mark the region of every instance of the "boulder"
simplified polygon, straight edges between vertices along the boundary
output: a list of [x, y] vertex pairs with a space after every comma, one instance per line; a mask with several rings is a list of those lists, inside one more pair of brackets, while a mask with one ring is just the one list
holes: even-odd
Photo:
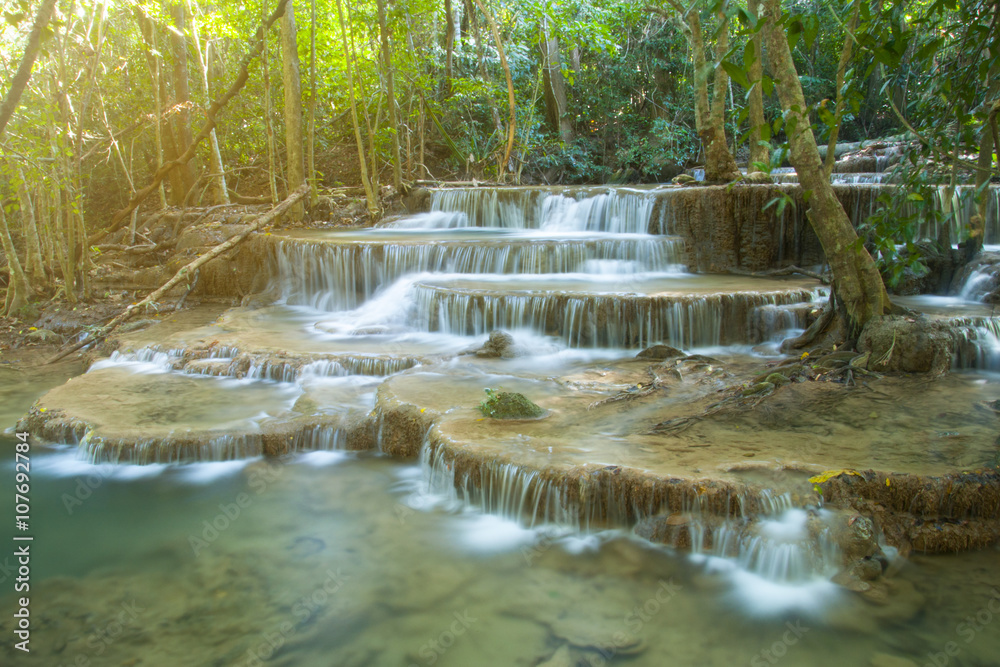
[[679, 357], [684, 357], [685, 355], [682, 351], [670, 346], [661, 344], [657, 344], [649, 347], [643, 350], [636, 355], [635, 359], [664, 360]]
[[943, 326], [928, 319], [899, 316], [882, 316], [873, 318], [864, 326], [858, 341], [858, 351], [869, 353], [868, 369], [878, 372], [923, 372], [942, 373], [950, 368], [952, 359], [953, 337]]
[[516, 343], [515, 339], [509, 333], [499, 330], [494, 330], [489, 335], [487, 342], [479, 349], [475, 351], [476, 357], [489, 358], [499, 358], [508, 359], [526, 355], [528, 351]]
[[531, 419], [540, 417], [545, 414], [545, 410], [520, 393], [512, 392], [499, 392], [492, 389], [486, 389], [487, 398], [480, 403], [479, 408], [484, 416], [499, 419]]

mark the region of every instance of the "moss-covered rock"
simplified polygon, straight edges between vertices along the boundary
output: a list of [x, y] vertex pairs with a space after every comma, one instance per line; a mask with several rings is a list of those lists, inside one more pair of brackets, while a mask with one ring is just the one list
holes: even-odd
[[491, 389], [486, 389], [487, 398], [480, 403], [479, 408], [484, 416], [499, 419], [528, 419], [540, 417], [544, 414], [545, 410], [520, 393], [510, 392], [501, 392]]

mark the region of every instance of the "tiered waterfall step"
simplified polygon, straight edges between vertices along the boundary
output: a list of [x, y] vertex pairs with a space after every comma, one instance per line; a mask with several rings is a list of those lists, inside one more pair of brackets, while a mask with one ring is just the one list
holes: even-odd
[[[809, 305], [822, 293], [810, 282], [793, 279], [781, 280], [683, 274], [637, 274], [610, 276], [589, 276], [583, 275], [431, 277], [417, 281], [414, 288], [418, 321], [429, 330], [461, 335], [481, 335], [495, 329], [525, 329], [559, 338], [564, 344], [574, 347], [639, 348], [661, 342], [683, 347], [693, 347], [762, 342], [777, 332], [765, 329], [774, 306]], [[791, 321], [782, 321], [781, 329], [804, 327], [808, 308], [785, 311]]]
[[541, 274], [578, 272], [599, 274], [679, 269], [683, 261], [683, 240], [678, 237], [596, 232], [552, 232], [474, 228], [436, 230], [379, 229], [321, 232], [314, 231], [289, 234], [277, 248], [280, 287], [288, 303], [309, 305], [324, 310], [341, 310], [357, 307], [381, 288], [407, 275], [433, 272], [483, 274]]

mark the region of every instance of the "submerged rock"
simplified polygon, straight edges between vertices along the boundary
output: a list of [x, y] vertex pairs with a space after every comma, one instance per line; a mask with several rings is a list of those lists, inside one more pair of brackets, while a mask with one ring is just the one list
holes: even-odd
[[542, 416], [546, 411], [519, 392], [498, 392], [492, 389], [486, 389], [487, 397], [480, 403], [479, 408], [484, 416], [499, 419], [530, 419]]

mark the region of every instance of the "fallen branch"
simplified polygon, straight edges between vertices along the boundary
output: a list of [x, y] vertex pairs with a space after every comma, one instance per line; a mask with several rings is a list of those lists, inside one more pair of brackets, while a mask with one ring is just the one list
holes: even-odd
[[795, 266], [781, 268], [762, 272], [753, 272], [737, 269], [730, 269], [730, 274], [752, 277], [774, 277], [799, 274], [815, 279], [826, 285], [832, 284], [830, 278], [825, 275]]
[[173, 288], [193, 274], [197, 276], [197, 269], [240, 244], [259, 228], [274, 221], [309, 193], [308, 185], [304, 185], [292, 193], [282, 202], [265, 214], [259, 217], [249, 225], [247, 229], [232, 237], [178, 270], [173, 277], [141, 301], [128, 307], [108, 323], [95, 331], [94, 335], [60, 352], [45, 363], [49, 364], [61, 360], [79, 349], [103, 340], [134, 315], [154, 303]]

